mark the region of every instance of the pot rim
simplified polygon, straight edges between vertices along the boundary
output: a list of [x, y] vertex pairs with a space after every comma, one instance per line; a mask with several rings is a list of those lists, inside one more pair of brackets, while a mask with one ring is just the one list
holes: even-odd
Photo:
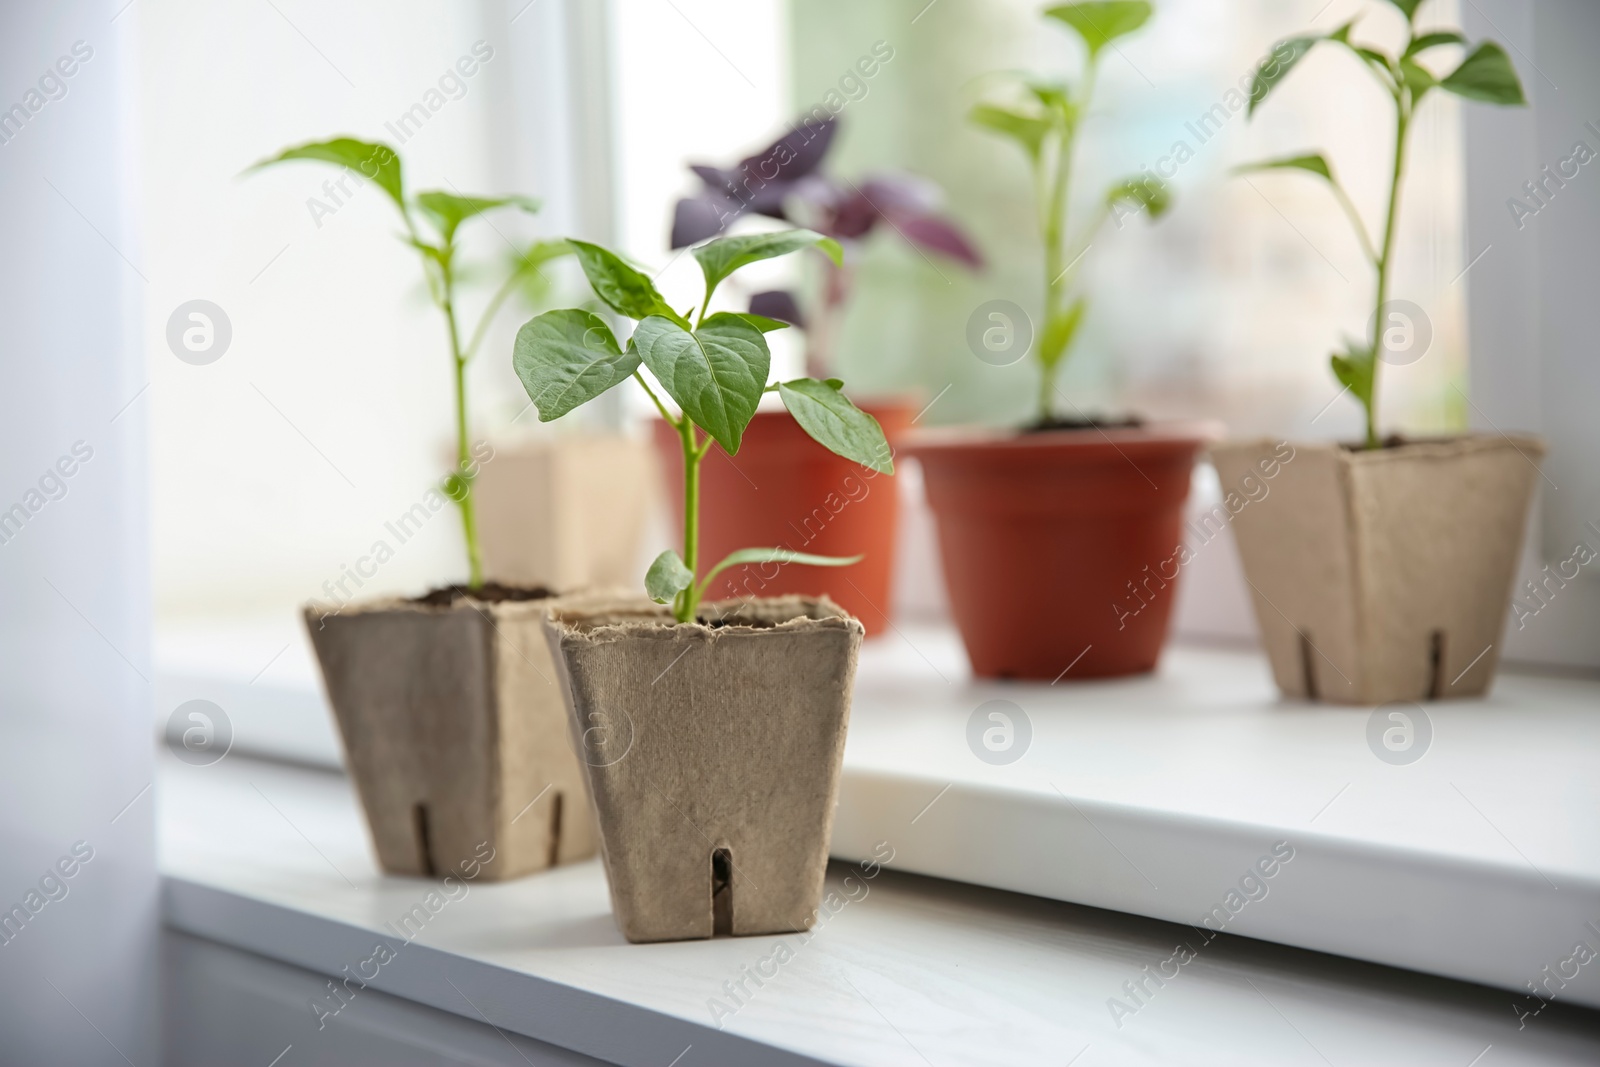
[[1334, 440], [1292, 441], [1282, 437], [1259, 436], [1215, 441], [1208, 446], [1208, 451], [1254, 450], [1286, 443], [1298, 451], [1319, 452], [1341, 457], [1347, 462], [1369, 464], [1421, 458], [1444, 458], [1510, 447], [1531, 460], [1544, 457], [1548, 450], [1548, 443], [1543, 437], [1525, 432], [1468, 431], [1463, 433], [1421, 437], [1405, 440], [1397, 445], [1371, 450], [1359, 447], [1359, 443]]
[[914, 429], [906, 437], [900, 449], [907, 455], [917, 456], [979, 451], [1020, 454], [1049, 450], [1103, 449], [1107, 447], [1143, 449], [1176, 445], [1201, 449], [1223, 438], [1225, 426], [1215, 419], [1161, 421], [1138, 427], [1068, 429], [1023, 433], [1018, 430], [968, 426]]
[[698, 620], [682, 624], [672, 617], [670, 606], [636, 596], [574, 598], [548, 605], [544, 617], [548, 626], [563, 637], [572, 636], [590, 640], [601, 640], [648, 636], [679, 640], [692, 637], [714, 640], [723, 635], [778, 635], [803, 630], [830, 628], [864, 630], [862, 623], [825, 595], [816, 596], [791, 594], [778, 596], [702, 602], [701, 614], [718, 613], [713, 621], [752, 616], [752, 608], [766, 608], [776, 619], [759, 625], [727, 622], [718, 627]]

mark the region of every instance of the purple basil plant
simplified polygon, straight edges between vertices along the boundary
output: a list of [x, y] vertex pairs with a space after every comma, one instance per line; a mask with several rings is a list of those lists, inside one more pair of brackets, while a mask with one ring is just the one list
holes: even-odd
[[831, 368], [840, 314], [852, 295], [858, 247], [882, 222], [922, 253], [937, 255], [979, 270], [983, 258], [958, 226], [935, 211], [943, 194], [933, 182], [910, 175], [891, 173], [868, 174], [858, 183], [820, 173], [837, 131], [837, 117], [821, 121], [804, 121], [770, 146], [728, 168], [700, 165], [690, 167], [705, 185], [699, 193], [677, 202], [671, 236], [672, 249], [682, 248], [723, 233], [744, 214], [757, 214], [803, 226], [837, 240], [846, 250], [842, 267], [829, 264], [820, 302], [810, 315], [803, 313], [793, 293], [781, 290], [756, 293], [750, 300], [749, 312], [787, 322], [807, 331], [807, 372], [823, 378]]

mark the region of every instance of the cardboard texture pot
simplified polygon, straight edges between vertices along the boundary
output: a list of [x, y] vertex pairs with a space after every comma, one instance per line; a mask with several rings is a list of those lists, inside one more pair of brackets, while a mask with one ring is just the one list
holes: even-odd
[[556, 672], [541, 630], [550, 598], [482, 601], [463, 595], [444, 605], [397, 598], [334, 606], [308, 605], [304, 616], [381, 867], [388, 873], [431, 876], [461, 867], [486, 841], [495, 851], [478, 876], [489, 881], [510, 878], [593, 855], [596, 839], [579, 765], [572, 748]]
[[992, 678], [1066, 680], [1123, 675], [1154, 669], [1164, 643], [1178, 575], [1160, 573], [1182, 541], [1183, 509], [1196, 456], [1218, 429], [1210, 423], [1173, 423], [1140, 429], [1066, 430], [1021, 434], [974, 430], [925, 431], [907, 439], [905, 452], [922, 463], [927, 498], [936, 518], [944, 574], [954, 617], [976, 676]]
[[[731, 458], [717, 445], [706, 456], [701, 469], [700, 558], [716, 562], [735, 550], [751, 546], [787, 547], [800, 552], [834, 556], [864, 555], [860, 562], [847, 568], [759, 565], [729, 568], [707, 592], [714, 598], [824, 594], [862, 622], [869, 637], [887, 628], [899, 511], [895, 481], [834, 454], [810, 438], [788, 413], [779, 410], [758, 412], [745, 432], [738, 455]], [[682, 461], [680, 440], [670, 425], [657, 419], [653, 431], [678, 526], [682, 519]], [[893, 450], [917, 413], [910, 402], [863, 403], [860, 407], [878, 420]]]
[[482, 463], [473, 489], [486, 572], [506, 582], [563, 589], [633, 587], [641, 574], [640, 547], [657, 486], [654, 452], [648, 443], [619, 435], [561, 434], [527, 441], [496, 443], [493, 458]]
[[[1232, 524], [1277, 685], [1285, 695], [1357, 705], [1484, 694], [1492, 680], [1543, 442], [1533, 437], [1484, 436], [1416, 442], [1372, 451], [1352, 451], [1336, 444], [1301, 444], [1271, 483], [1270, 495], [1238, 512]], [[1270, 458], [1276, 442], [1254, 441], [1218, 445], [1211, 452], [1224, 485], [1236, 484]]]
[[862, 626], [827, 599], [792, 597], [703, 604], [700, 616], [714, 623], [676, 624], [666, 608], [637, 600], [551, 611], [546, 631], [569, 704], [571, 728], [584, 758], [617, 925], [630, 942], [644, 942], [803, 931], [813, 923], [820, 903]]

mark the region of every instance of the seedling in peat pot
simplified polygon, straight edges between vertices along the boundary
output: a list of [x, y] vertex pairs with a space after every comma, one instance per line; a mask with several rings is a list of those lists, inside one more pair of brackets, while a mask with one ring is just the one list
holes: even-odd
[[1247, 165], [1241, 172], [1284, 169], [1308, 171], [1326, 181], [1354, 227], [1363, 252], [1376, 271], [1375, 309], [1369, 338], [1346, 342], [1344, 351], [1330, 356], [1334, 377], [1360, 401], [1365, 415], [1365, 447], [1372, 450], [1381, 446], [1377, 428], [1377, 364], [1384, 347], [1388, 294], [1408, 133], [1417, 109], [1428, 92], [1437, 87], [1466, 99], [1506, 106], [1526, 105], [1522, 86], [1505, 51], [1493, 41], [1480, 42], [1450, 73], [1439, 78], [1421, 63], [1422, 54], [1441, 47], [1465, 45], [1465, 38], [1458, 30], [1416, 30], [1416, 13], [1423, 0], [1390, 0], [1406, 18], [1406, 42], [1398, 58], [1372, 46], [1351, 42], [1350, 35], [1357, 19], [1352, 19], [1331, 32], [1289, 38], [1274, 46], [1273, 59], [1257, 70], [1252, 83], [1248, 113], [1252, 113], [1310, 50], [1325, 41], [1349, 50], [1373, 74], [1393, 100], [1397, 116], [1392, 171], [1381, 247], [1375, 247], [1358, 213], [1322, 153], [1309, 153]]
[[[505, 279], [486, 305], [465, 345], [458, 317], [457, 286], [464, 272], [457, 258], [456, 232], [463, 222], [500, 207], [515, 207], [532, 214], [541, 206], [536, 200], [524, 196], [476, 197], [435, 190], [417, 193], [408, 201], [404, 194], [401, 158], [387, 145], [343, 137], [292, 147], [251, 167], [252, 171], [291, 160], [313, 160], [331, 164], [381, 188], [400, 212], [406, 230], [401, 239], [421, 255], [430, 298], [445, 318], [453, 366], [457, 465], [441, 486], [444, 492], [459, 507], [469, 564], [469, 587], [476, 589], [483, 585], [483, 571], [472, 493], [478, 466], [469, 448], [465, 369], [502, 304], [516, 289], [536, 289], [542, 264], [571, 251], [562, 241], [536, 241], [510, 261]], [[422, 214], [434, 232], [432, 241], [423, 237], [415, 222], [415, 214]]]
[[[677, 621], [692, 622], [709, 583], [727, 567], [768, 562], [844, 567], [862, 558], [818, 556], [775, 547], [742, 548], [701, 573], [698, 554], [700, 464], [714, 442], [734, 456], [764, 392], [777, 392], [791, 415], [812, 438], [835, 453], [880, 473], [893, 474], [892, 456], [878, 422], [845, 397], [838, 379], [801, 378], [769, 385], [770, 353], [763, 334], [787, 325], [759, 315], [708, 310], [717, 286], [745, 265], [812, 247], [821, 248], [837, 265], [843, 257], [839, 243], [812, 231], [798, 229], [714, 239], [692, 249], [704, 275], [704, 295], [692, 322], [669, 305], [646, 274], [606, 248], [576, 240], [569, 241], [597, 297], [617, 313], [637, 323], [625, 349], [599, 315], [578, 308], [546, 312], [525, 323], [516, 337], [513, 366], [544, 422], [561, 416], [633, 377], [682, 439], [684, 507], [683, 552], [665, 550], [653, 561], [645, 577], [646, 593], [658, 603], [671, 603]], [[683, 413], [675, 418], [639, 371], [642, 363]]]

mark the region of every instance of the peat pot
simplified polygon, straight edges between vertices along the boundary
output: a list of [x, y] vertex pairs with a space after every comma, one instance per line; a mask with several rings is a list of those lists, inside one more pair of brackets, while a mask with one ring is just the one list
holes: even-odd
[[[1494, 675], [1526, 520], [1544, 443], [1530, 436], [1474, 435], [1451, 439], [1421, 440], [1365, 452], [1334, 444], [1297, 444], [1270, 485], [1270, 494], [1237, 513], [1233, 526], [1260, 631], [1279, 687], [1285, 695], [1354, 705], [1483, 695]], [[1211, 453], [1223, 485], [1237, 484], [1269, 463], [1283, 446], [1267, 440], [1219, 444]]]
[[473, 489], [486, 572], [506, 582], [563, 589], [633, 587], [642, 575], [640, 548], [657, 485], [655, 458], [648, 442], [619, 435], [555, 434], [536, 439], [496, 444], [480, 464]]
[[811, 927], [820, 905], [862, 625], [826, 598], [785, 597], [703, 604], [700, 622], [678, 625], [665, 607], [641, 600], [552, 609], [545, 625], [593, 801], [616, 921], [628, 941], [643, 942], [798, 932]]
[[417, 599], [381, 599], [342, 605], [307, 605], [304, 616], [381, 867], [388, 873], [433, 877], [481, 863], [480, 880], [504, 880], [593, 855], [595, 836], [578, 761], [571, 746], [555, 668], [542, 635], [542, 618], [552, 600], [544, 591], [492, 585], [469, 592], [455, 586]]
[[[700, 559], [713, 563], [738, 549], [754, 546], [788, 547], [794, 551], [831, 556], [864, 556], [859, 563], [843, 568], [749, 565], [730, 568], [715, 580], [706, 595], [719, 599], [756, 596], [825, 595], [861, 621], [868, 636], [888, 628], [899, 509], [896, 481], [839, 456], [814, 441], [785, 410], [758, 412], [743, 435], [738, 455], [731, 457], [714, 444], [701, 465]], [[682, 454], [677, 431], [660, 419], [654, 426], [656, 444], [677, 526], [682, 522]], [[893, 452], [917, 413], [910, 402], [863, 403], [862, 409], [877, 419]]]
[[1053, 681], [1126, 675], [1154, 669], [1164, 642], [1177, 586], [1184, 506], [1196, 457], [1217, 429], [1205, 423], [1126, 428], [1056, 430], [1023, 434], [976, 430], [923, 431], [906, 441], [905, 453], [921, 461], [927, 498], [936, 520], [943, 569], [952, 612], [976, 676]]

